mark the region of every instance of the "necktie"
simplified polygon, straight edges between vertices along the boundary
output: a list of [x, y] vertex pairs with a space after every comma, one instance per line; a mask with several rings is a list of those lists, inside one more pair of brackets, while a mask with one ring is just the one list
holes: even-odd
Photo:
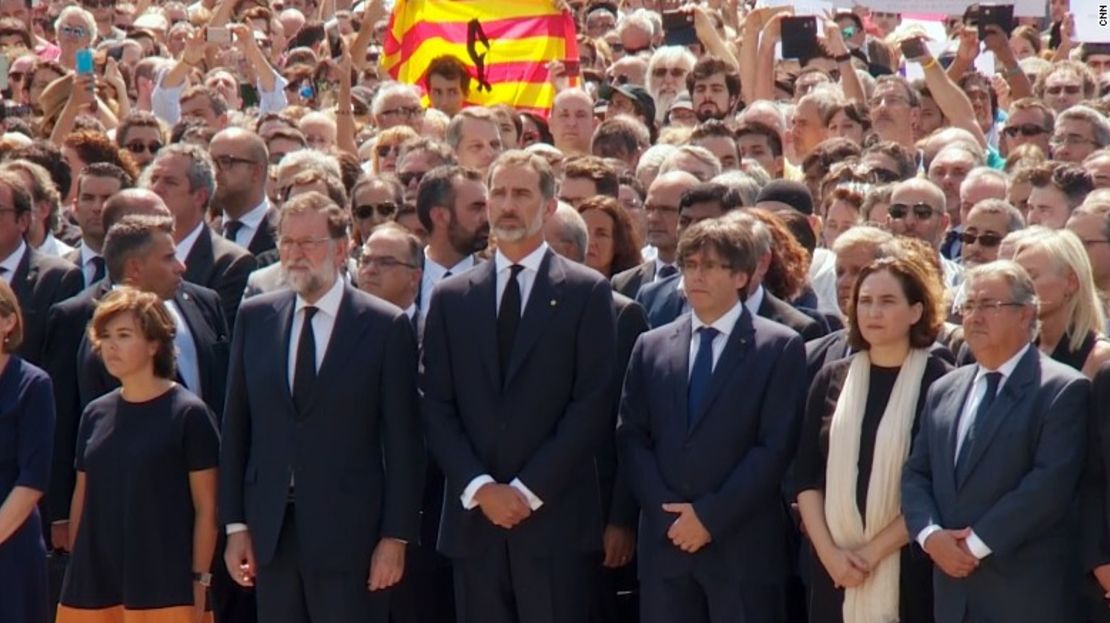
[[691, 428], [696, 422], [712, 377], [713, 367], [713, 353], [712, 344], [719, 331], [712, 327], [703, 327], [698, 329], [699, 343], [688, 384], [688, 424]]
[[668, 264], [659, 269], [657, 279], [661, 280], [677, 274], [679, 269], [673, 265]]
[[105, 277], [106, 269], [105, 261], [103, 257], [94, 257], [89, 261], [93, 264], [94, 271], [92, 279], [89, 284], [100, 282]]
[[305, 315], [300, 334], [295, 362], [293, 389], [293, 398], [298, 417], [303, 418], [308, 405], [308, 401], [317, 376], [316, 365], [316, 346], [314, 333], [311, 322], [319, 308], [309, 306], [304, 308]]
[[243, 226], [243, 222], [233, 219], [231, 220], [227, 220], [223, 225], [223, 236], [227, 239], [233, 242], [236, 242], [237, 234]]
[[504, 383], [521, 314], [521, 293], [517, 277], [524, 267], [521, 265], [515, 264], [510, 267], [511, 272], [501, 299], [497, 321], [498, 352], [502, 381]]
[[990, 410], [996, 398], [999, 385], [1003, 375], [997, 371], [985, 374], [987, 385], [986, 391], [977, 408], [974, 421], [969, 426], [959, 452], [956, 465], [958, 478], [962, 478], [963, 470], [967, 468], [967, 458], [971, 453], [977, 437], [977, 431], [982, 430]]
[[445, 279], [452, 276], [453, 275], [452, 271], [449, 270], [445, 272], [442, 278], [443, 279]]

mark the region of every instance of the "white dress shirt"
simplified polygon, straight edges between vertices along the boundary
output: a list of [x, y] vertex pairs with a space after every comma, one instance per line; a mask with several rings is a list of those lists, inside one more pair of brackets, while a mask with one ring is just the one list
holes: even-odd
[[[170, 69], [163, 69], [156, 74], [155, 86], [151, 96], [152, 112], [169, 126], [174, 126], [181, 118], [181, 108], [180, 99], [189, 83], [186, 81], [175, 87], [163, 87], [163, 80]], [[285, 108], [287, 104], [285, 89], [288, 83], [279, 72], [273, 69], [274, 85], [274, 90], [270, 91], [263, 90], [260, 80], [255, 85], [259, 94], [258, 115], [263, 115], [269, 112], [279, 112]]]
[[708, 325], [701, 320], [695, 311], [691, 316], [691, 332], [688, 375], [692, 373], [695, 362], [701, 342], [700, 329], [708, 326], [718, 331], [712, 342], [712, 368], [714, 371], [731, 334], [734, 330], [736, 323], [742, 315], [744, 307], [738, 300], [731, 309], [715, 321]]
[[19, 247], [5, 259], [0, 262], [0, 276], [5, 282], [11, 283], [11, 280], [19, 266], [27, 250], [27, 246], [25, 242], [21, 240]]
[[[523, 315], [542, 260], [548, 248], [547, 242], [543, 242], [537, 249], [516, 263], [524, 267], [517, 276], [521, 297], [521, 315]], [[501, 300], [507, 285], [513, 263], [498, 250], [494, 259], [496, 274], [496, 302], [499, 313]], [[471, 510], [477, 506], [474, 496], [481, 487], [487, 484], [497, 482], [488, 474], [483, 474], [474, 478], [467, 486], [460, 497], [464, 509]], [[537, 496], [518, 478], [514, 478], [509, 484], [524, 495], [533, 511], [538, 510], [544, 502]]]
[[188, 256], [200, 235], [202, 231], [207, 225], [202, 221], [179, 243], [175, 246], [175, 256], [177, 260], [185, 264]]
[[224, 224], [231, 220], [237, 220], [241, 225], [233, 241], [244, 249], [248, 248], [256, 233], [260, 227], [270, 208], [269, 200], [264, 196], [261, 203], [246, 213], [238, 219], [232, 219], [225, 211], [222, 222]]
[[[93, 261], [96, 258], [102, 258], [102, 255], [93, 250], [83, 240], [79, 246], [80, 252], [80, 265], [84, 278], [84, 283], [86, 287], [92, 285], [96, 272], [96, 267]], [[105, 275], [107, 275], [106, 265], [105, 267]]]
[[163, 302], [174, 321], [176, 329], [174, 339], [177, 370], [187, 389], [197, 396], [201, 396], [202, 388], [200, 378], [198, 351], [189, 327], [175, 301], [171, 299]]
[[[991, 372], [998, 372], [1002, 374], [997, 391], [999, 395], [1023, 356], [1033, 345], [1027, 345], [1015, 355], [1004, 363], [996, 370], [988, 370], [979, 364], [972, 388], [963, 407], [958, 421], [955, 453], [951, 460], [955, 464], [960, 454], [960, 450], [974, 421], [980, 404], [985, 396], [987, 388], [986, 375]], [[991, 555], [991, 549], [972, 531], [966, 540], [970, 552], [979, 560]], [[923, 549], [927, 538], [935, 532], [943, 529], [940, 525], [933, 524], [924, 528], [917, 536], [917, 542]]]
[[755, 316], [759, 315], [759, 311], [765, 296], [765, 292], [763, 286], [759, 285], [755, 291], [748, 296], [744, 303], [745, 306], [752, 315]]
[[57, 257], [63, 256], [73, 251], [73, 247], [58, 239], [51, 233], [48, 232], [42, 244], [38, 249], [40, 253]]
[[429, 305], [432, 292], [436, 284], [444, 278], [449, 271], [454, 276], [473, 267], [477, 263], [472, 255], [468, 255], [451, 267], [442, 266], [429, 257], [425, 247], [425, 257], [421, 287], [421, 293], [420, 304], [422, 308], [427, 309]]

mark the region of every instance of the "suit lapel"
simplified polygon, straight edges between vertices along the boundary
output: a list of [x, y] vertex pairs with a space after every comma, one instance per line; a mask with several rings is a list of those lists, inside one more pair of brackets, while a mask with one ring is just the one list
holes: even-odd
[[177, 308], [181, 311], [184, 321], [188, 327], [196, 349], [198, 361], [197, 363], [199, 371], [202, 376], [201, 383], [202, 390], [210, 388], [213, 380], [207, 377], [207, 373], [212, 370], [212, 356], [211, 347], [217, 339], [203, 315], [197, 307], [196, 302], [189, 293], [179, 288], [174, 298]]
[[495, 261], [490, 261], [482, 264], [480, 268], [470, 271], [470, 289], [467, 294], [476, 303], [467, 307], [472, 314], [470, 321], [460, 326], [474, 329], [481, 357], [493, 388], [501, 388], [501, 375], [497, 349], [497, 329], [496, 325], [497, 303]]
[[508, 385], [545, 329], [550, 318], [558, 307], [564, 276], [563, 268], [550, 248], [544, 255], [530, 292], [515, 338], [509, 368], [505, 377], [505, 385]]
[[695, 414], [690, 429], [691, 434], [704, 419], [706, 413], [722, 390], [731, 373], [743, 360], [750, 346], [754, 332], [751, 316], [747, 309], [743, 307], [742, 312], [733, 329], [718, 361], [714, 368], [705, 397], [702, 401], [699, 413]]
[[957, 391], [947, 393], [943, 403], [938, 406], [934, 413], [934, 417], [938, 418], [938, 426], [941, 432], [944, 445], [942, 466], [951, 474], [953, 484], [958, 487], [956, 480], [956, 452], [959, 422], [974, 382], [977, 366], [968, 366], [967, 368], [955, 371], [953, 375], [964, 375], [956, 384]]
[[[974, 426], [974, 442], [964, 460], [967, 464], [959, 469], [963, 477], [956, 487], [961, 487], [972, 472], [1010, 412], [1022, 403], [1035, 376], [1034, 372], [1040, 355], [1037, 347], [1030, 347], [1021, 359], [1010, 378], [1006, 381], [989, 410], [984, 415], [985, 421], [975, 421]], [[969, 443], [966, 438], [964, 444]]]
[[213, 244], [211, 238], [211, 232], [206, 224], [202, 223], [200, 232], [185, 260], [186, 270], [184, 280], [201, 285], [207, 283], [207, 276], [213, 263]]
[[368, 320], [361, 318], [360, 310], [356, 309], [352, 300], [354, 290], [349, 286], [345, 286], [332, 333], [328, 342], [320, 368], [309, 399], [307, 412], [311, 413], [321, 394], [329, 391], [328, 379], [342, 378], [341, 372], [353, 352], [357, 349], [361, 342], [359, 338], [368, 327]]
[[34, 252], [30, 245], [27, 245], [23, 256], [9, 282], [26, 315], [33, 293], [32, 285], [37, 277], [37, 266], [31, 264], [31, 257]]
[[290, 291], [275, 303], [274, 310], [278, 318], [278, 324], [281, 328], [283, 339], [281, 344], [285, 347], [279, 351], [276, 362], [280, 370], [279, 383], [279, 392], [288, 405], [290, 414], [295, 415], [296, 411], [291, 392], [289, 381], [289, 351], [291, 347], [293, 314], [295, 310], [296, 295]]
[[670, 355], [666, 360], [671, 364], [666, 377], [672, 381], [673, 406], [672, 410], [676, 415], [675, 420], [676, 430], [686, 432], [688, 427], [689, 416], [688, 411], [688, 390], [690, 363], [691, 315], [687, 315], [677, 322], [669, 340]]

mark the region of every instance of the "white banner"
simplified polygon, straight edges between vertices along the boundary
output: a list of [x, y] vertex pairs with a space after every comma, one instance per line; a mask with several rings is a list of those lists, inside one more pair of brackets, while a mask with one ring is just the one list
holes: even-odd
[[[922, 14], [920, 13], [951, 15], [963, 15], [967, 7], [978, 2], [966, 0], [932, 0], [925, 2], [918, 0], [836, 0], [835, 4], [841, 8], [850, 8], [856, 4], [866, 6], [874, 11], [910, 14]], [[1047, 15], [1047, 0], [1014, 0], [1014, 15], [1020, 17], [1043, 17]]]
[[1071, 0], [1070, 10], [1074, 16], [1076, 29], [1075, 36], [1076, 41], [1090, 43], [1110, 43], [1110, 14], [1105, 0]]

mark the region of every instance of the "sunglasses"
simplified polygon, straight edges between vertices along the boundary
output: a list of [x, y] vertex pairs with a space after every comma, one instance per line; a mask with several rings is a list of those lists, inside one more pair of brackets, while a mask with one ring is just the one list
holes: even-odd
[[86, 36], [87, 32], [84, 28], [73, 26], [62, 26], [57, 30], [60, 35], [74, 39], [79, 39]]
[[677, 67], [668, 68], [664, 67], [659, 67], [654, 69], [653, 76], [657, 78], [663, 78], [669, 73], [672, 78], [680, 79], [686, 75], [687, 71], [686, 69]]
[[976, 235], [968, 232], [962, 232], [959, 237], [960, 241], [966, 245], [974, 244], [977, 240], [980, 246], [993, 248], [999, 245], [1004, 237], [999, 234], [988, 232]]
[[901, 176], [897, 172], [879, 167], [874, 167], [867, 171], [865, 175], [871, 183], [876, 184], [892, 183], [900, 180]]
[[376, 212], [379, 217], [386, 218], [390, 218], [397, 212], [398, 208], [397, 204], [393, 202], [382, 202], [384, 203], [359, 205], [354, 207], [352, 212], [356, 219], [364, 220], [373, 218]]
[[1078, 95], [1081, 91], [1081, 87], [1077, 85], [1063, 85], [1061, 86], [1054, 86], [1046, 88], [1046, 93], [1053, 95], [1060, 95], [1061, 93], [1065, 93], [1069, 95]]
[[406, 173], [401, 173], [397, 175], [403, 186], [408, 187], [414, 183], [419, 184], [426, 173], [427, 172], [410, 172]]
[[135, 154], [140, 154], [146, 151], [152, 154], [156, 154], [163, 146], [160, 142], [145, 143], [136, 141], [128, 143], [126, 147], [129, 151]]
[[400, 149], [400, 145], [380, 145], [375, 148], [375, 151], [379, 158], [384, 158], [389, 156], [392, 154], [399, 154]]
[[889, 205], [888, 212], [891, 219], [904, 219], [911, 211], [917, 220], [926, 220], [932, 217], [935, 211], [933, 207], [926, 203], [918, 203], [911, 205], [898, 203]]
[[84, 7], [92, 9], [101, 8], [106, 8], [113, 7], [116, 1], [117, 0], [85, 0], [81, 3]]
[[1016, 138], [1019, 134], [1025, 137], [1033, 137], [1047, 132], [1048, 131], [1044, 128], [1035, 124], [1021, 124], [1019, 125], [1008, 126], [1003, 129], [1003, 133], [1010, 138]]

